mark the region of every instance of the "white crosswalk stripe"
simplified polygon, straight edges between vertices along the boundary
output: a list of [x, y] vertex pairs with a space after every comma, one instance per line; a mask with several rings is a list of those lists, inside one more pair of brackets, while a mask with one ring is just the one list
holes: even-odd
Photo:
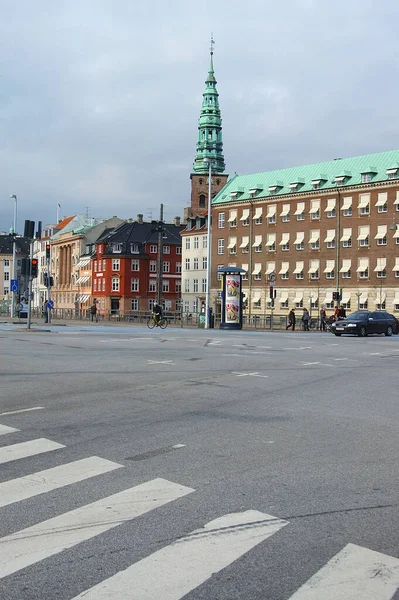
[[289, 600], [390, 600], [399, 587], [399, 559], [351, 544], [348, 544], [343, 550], [334, 557], [292, 596]]
[[20, 443], [0, 448], [0, 464], [2, 464], [16, 460], [59, 449], [66, 447], [63, 445], [44, 438], [41, 438], [30, 441]]
[[16, 479], [2, 483], [0, 483], [0, 508], [53, 490], [97, 476], [122, 467], [122, 465], [95, 456], [38, 472]]
[[194, 491], [193, 489], [162, 479], [158, 478], [66, 513], [0, 539], [1, 556], [0, 567], [0, 577], [4, 577], [38, 562], [82, 542], [90, 539], [115, 527], [124, 522], [135, 518]]
[[105, 581], [78, 595], [72, 600], [103, 600], [129, 598], [129, 600], [178, 600], [210, 578], [215, 573], [223, 569], [241, 556], [285, 526], [287, 522], [257, 511], [247, 511], [245, 512], [226, 515], [209, 523], [202, 529], [194, 531], [189, 535], [158, 551]]
[[0, 435], [3, 435], [16, 432], [19, 431], [18, 429], [4, 425], [0, 424]]

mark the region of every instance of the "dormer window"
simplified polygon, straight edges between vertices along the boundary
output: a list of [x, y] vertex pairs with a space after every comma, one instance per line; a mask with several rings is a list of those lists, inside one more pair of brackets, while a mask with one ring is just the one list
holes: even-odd
[[395, 179], [399, 177], [399, 167], [394, 168], [388, 169], [387, 170], [386, 172], [388, 179]]
[[317, 179], [312, 180], [312, 188], [313, 190], [317, 190], [321, 188], [325, 183], [327, 180], [328, 182], [328, 177], [324, 175], [322, 175]]
[[362, 173], [361, 176], [361, 183], [370, 183], [372, 179], [372, 173]]
[[134, 254], [138, 254], [139, 252], [139, 245], [137, 244], [132, 244], [130, 245], [131, 253]]
[[342, 172], [333, 179], [337, 186], [343, 186], [346, 184], [347, 180], [351, 178], [351, 172], [347, 171], [344, 171]]
[[335, 182], [337, 185], [338, 186], [343, 186], [345, 183], [345, 176], [341, 176], [343, 177], [337, 177], [335, 178]]
[[289, 185], [291, 192], [295, 192], [299, 190], [304, 184], [304, 180], [302, 179], [298, 179], [298, 180], [291, 182]]
[[121, 253], [122, 251], [122, 244], [120, 243], [116, 243], [118, 244], [113, 244], [112, 248], [112, 252], [115, 253]]

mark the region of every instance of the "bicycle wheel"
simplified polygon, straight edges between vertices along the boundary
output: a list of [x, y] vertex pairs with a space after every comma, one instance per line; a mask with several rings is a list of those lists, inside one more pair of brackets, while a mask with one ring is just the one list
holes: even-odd
[[148, 318], [147, 322], [147, 326], [149, 329], [153, 329], [155, 325], [155, 321], [154, 321], [153, 317], [149, 317], [151, 318]]
[[166, 319], [161, 319], [159, 323], [159, 325], [161, 329], [165, 329], [167, 327], [167, 323]]

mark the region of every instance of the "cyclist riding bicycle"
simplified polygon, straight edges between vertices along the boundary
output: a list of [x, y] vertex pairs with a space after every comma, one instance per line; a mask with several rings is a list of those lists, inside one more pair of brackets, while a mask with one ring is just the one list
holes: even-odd
[[158, 326], [163, 314], [162, 308], [159, 304], [155, 303], [153, 309], [153, 315], [155, 320]]

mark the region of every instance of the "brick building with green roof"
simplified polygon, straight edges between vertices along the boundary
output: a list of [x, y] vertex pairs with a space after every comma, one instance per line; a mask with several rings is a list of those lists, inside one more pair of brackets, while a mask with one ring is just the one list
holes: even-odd
[[234, 175], [212, 201], [212, 295], [216, 303], [219, 290], [216, 270], [218, 266], [234, 265], [245, 269], [244, 290], [246, 297], [246, 316], [270, 314], [271, 304], [269, 291], [270, 279], [275, 279], [274, 312], [285, 316], [290, 308], [310, 308], [315, 315], [323, 304], [331, 312], [334, 305], [333, 292], [339, 291], [342, 304], [350, 311], [360, 308], [384, 309], [399, 315], [399, 150], [384, 152], [246, 175]]

